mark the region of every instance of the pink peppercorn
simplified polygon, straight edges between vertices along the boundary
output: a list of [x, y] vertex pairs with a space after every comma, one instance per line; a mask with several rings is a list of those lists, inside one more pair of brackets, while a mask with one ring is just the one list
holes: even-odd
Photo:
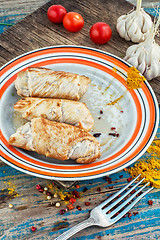
[[41, 185], [37, 184], [36, 186], [36, 190], [37, 188], [38, 190], [42, 188]]
[[40, 191], [39, 192], [43, 193], [44, 190], [42, 188], [38, 190]]
[[31, 230], [33, 231], [31, 232], [35, 232], [36, 231], [36, 227], [32, 226]]
[[98, 192], [101, 192], [101, 188], [99, 186], [97, 189]]
[[50, 192], [46, 192], [47, 197], [48, 196], [51, 196], [51, 193]]
[[62, 209], [61, 211], [60, 209], [60, 215], [63, 215], [66, 211]]
[[129, 182], [133, 179], [130, 177], [126, 180]]
[[151, 205], [153, 205], [153, 201], [152, 200], [148, 200], [148, 204]]

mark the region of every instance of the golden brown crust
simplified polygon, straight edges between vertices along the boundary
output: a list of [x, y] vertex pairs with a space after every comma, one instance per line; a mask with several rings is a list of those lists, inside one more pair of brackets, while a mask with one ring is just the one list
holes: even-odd
[[75, 100], [79, 100], [82, 96], [87, 90], [88, 86], [91, 81], [88, 77], [72, 73], [61, 71], [54, 71], [50, 69], [42, 68], [28, 68], [27, 71], [23, 71], [17, 74], [17, 78], [15, 81], [15, 86], [17, 90], [17, 93], [22, 96], [25, 97], [31, 96], [32, 97], [59, 98]]
[[96, 138], [94, 138], [91, 134], [87, 132], [82, 129], [67, 124], [50, 121], [46, 119], [40, 118], [35, 118], [31, 120], [31, 123], [27, 123], [23, 126], [18, 129], [16, 133], [11, 136], [9, 140], [9, 144], [29, 150], [35, 151], [40, 154], [42, 154], [48, 157], [55, 158], [60, 160], [64, 160], [71, 159], [75, 160], [79, 163], [89, 163], [94, 161], [100, 157], [100, 147], [99, 143]]
[[93, 127], [94, 121], [87, 107], [84, 103], [70, 100], [60, 99], [38, 98], [37, 98], [30, 97], [19, 100], [14, 106], [14, 110], [20, 112], [22, 115], [22, 117], [30, 121], [31, 119], [39, 117], [46, 118], [46, 119], [58, 122], [62, 122], [79, 127], [88, 131]]
[[[91, 134], [76, 127], [66, 124], [53, 122], [45, 119], [44, 119], [37, 118], [32, 120], [32, 125], [33, 139], [34, 147], [37, 152], [41, 154], [46, 155], [49, 157], [56, 158], [62, 160], [67, 160], [70, 149], [74, 146], [79, 142], [86, 140], [88, 140], [94, 142], [96, 146], [98, 143], [97, 139], [94, 138]], [[91, 161], [91, 159], [95, 158], [91, 156], [87, 161], [87, 162]], [[96, 157], [96, 158], [99, 157], [100, 152]]]

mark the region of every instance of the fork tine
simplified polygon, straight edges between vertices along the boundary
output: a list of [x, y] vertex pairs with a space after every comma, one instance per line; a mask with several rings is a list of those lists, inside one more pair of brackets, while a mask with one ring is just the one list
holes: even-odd
[[[149, 182], [147, 183], [139, 189], [124, 202], [114, 210], [110, 213], [108, 214], [110, 218], [111, 217], [115, 215], [113, 214], [115, 214], [120, 210], [128, 203], [140, 192], [149, 184]], [[148, 194], [148, 189], [145, 193], [144, 195], [144, 193], [142, 194], [133, 201], [134, 204], [132, 204], [132, 203], [119, 214], [120, 215], [122, 216], [122, 214], [124, 215], [126, 213], [133, 207], [131, 206], [134, 206], [147, 192]], [[153, 187], [149, 189], [150, 192], [150, 189], [153, 189]], [[137, 200], [138, 198], [139, 200]], [[124, 214], [122, 213], [124, 212]]]
[[145, 178], [142, 179], [135, 185], [131, 188], [125, 193], [110, 205], [106, 208], [104, 208], [105, 213], [106, 212], [111, 209], [116, 205], [130, 193], [142, 182]]
[[98, 207], [102, 207], [101, 208], [108, 204], [110, 202], [120, 194], [126, 189], [133, 183], [138, 179], [138, 176], [139, 178], [141, 174], [140, 174], [130, 182], [117, 192], [113, 195], [101, 203]]
[[149, 188], [146, 192], [143, 193], [139, 196], [129, 205], [119, 214], [118, 213], [118, 217], [117, 215], [116, 217], [112, 219], [112, 221], [113, 219], [112, 224], [116, 222], [126, 214], [136, 203], [142, 199], [145, 195], [151, 191], [154, 187]]

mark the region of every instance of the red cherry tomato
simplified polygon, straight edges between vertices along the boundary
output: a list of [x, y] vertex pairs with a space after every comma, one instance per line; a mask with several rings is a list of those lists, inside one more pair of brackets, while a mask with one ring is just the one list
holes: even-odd
[[90, 37], [93, 42], [97, 44], [104, 44], [108, 42], [111, 37], [112, 33], [112, 31], [109, 25], [105, 23], [101, 22], [98, 22], [96, 23], [91, 27], [90, 32]]
[[59, 5], [53, 5], [50, 7], [49, 8], [47, 12], [47, 15], [50, 21], [54, 23], [62, 23], [63, 21], [63, 19], [67, 12], [65, 8], [63, 6]]
[[82, 16], [78, 13], [74, 12], [69, 12], [64, 16], [63, 21], [63, 25], [68, 31], [73, 32], [77, 32], [81, 30], [84, 24], [84, 20]]

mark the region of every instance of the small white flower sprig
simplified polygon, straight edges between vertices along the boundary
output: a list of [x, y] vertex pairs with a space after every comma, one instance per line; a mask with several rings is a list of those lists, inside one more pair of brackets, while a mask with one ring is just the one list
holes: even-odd
[[128, 41], [131, 41], [135, 43], [139, 43], [145, 40], [149, 34], [149, 29], [152, 27], [153, 23], [151, 18], [141, 7], [142, 0], [137, 0], [137, 5], [136, 10], [132, 10], [132, 11], [125, 15], [120, 16], [117, 20], [117, 24], [116, 27], [117, 31], [121, 37]]
[[130, 46], [127, 50], [124, 59], [125, 60], [139, 70], [144, 76], [147, 80], [150, 80], [156, 77], [160, 76], [160, 47], [155, 41], [155, 36], [158, 32], [158, 28], [160, 24], [160, 13], [157, 21], [155, 25], [154, 23], [153, 25], [149, 30], [149, 34], [144, 42]]

